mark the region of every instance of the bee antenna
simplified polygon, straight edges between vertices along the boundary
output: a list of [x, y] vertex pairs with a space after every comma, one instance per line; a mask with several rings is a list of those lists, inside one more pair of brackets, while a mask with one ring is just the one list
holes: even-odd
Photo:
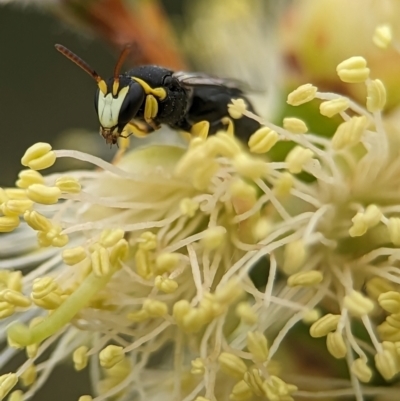
[[114, 69], [114, 73], [113, 77], [114, 77], [113, 91], [113, 95], [115, 96], [118, 90], [119, 84], [119, 76], [121, 68], [127, 56], [130, 52], [132, 50], [132, 46], [130, 45], [125, 45], [118, 59]]
[[101, 91], [105, 94], [107, 90], [106, 84], [104, 80], [99, 76], [99, 74], [84, 61], [78, 56], [70, 50], [64, 46], [56, 43], [55, 47], [57, 51], [58, 51], [90, 75], [97, 83]]

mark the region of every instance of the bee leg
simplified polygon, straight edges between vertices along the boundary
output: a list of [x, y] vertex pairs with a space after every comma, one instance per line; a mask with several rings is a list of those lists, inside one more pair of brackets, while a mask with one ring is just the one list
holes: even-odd
[[191, 125], [193, 126], [190, 129], [190, 133], [194, 136], [199, 137], [205, 140], [208, 136], [210, 127], [210, 123], [208, 121], [204, 120]]
[[[142, 138], [146, 137], [148, 134], [154, 131], [154, 127], [150, 126], [143, 127], [145, 126], [140, 126], [134, 122], [130, 121], [125, 128], [128, 133], [124, 136], [126, 137], [130, 137], [128, 136], [134, 135], [135, 137]], [[119, 136], [123, 137], [122, 135]]]
[[159, 129], [160, 127], [159, 125], [155, 123], [154, 119], [157, 115], [158, 111], [158, 102], [156, 98], [156, 97], [149, 93], [146, 97], [144, 114], [144, 118], [147, 124], [148, 124], [155, 130]]

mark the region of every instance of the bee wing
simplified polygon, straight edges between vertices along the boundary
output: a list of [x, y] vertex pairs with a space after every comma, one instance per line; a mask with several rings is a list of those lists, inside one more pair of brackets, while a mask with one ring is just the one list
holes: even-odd
[[192, 73], [180, 71], [173, 74], [173, 77], [177, 79], [181, 85], [189, 89], [193, 87], [200, 86], [214, 86], [225, 87], [244, 91], [248, 91], [244, 84], [238, 80], [230, 79], [224, 79], [211, 76], [201, 73]]

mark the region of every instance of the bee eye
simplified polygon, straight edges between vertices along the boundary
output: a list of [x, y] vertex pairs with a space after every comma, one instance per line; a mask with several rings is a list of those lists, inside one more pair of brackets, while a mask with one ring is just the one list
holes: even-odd
[[129, 86], [128, 92], [126, 94], [121, 106], [118, 118], [118, 126], [122, 129], [128, 122], [134, 118], [141, 106], [144, 100], [145, 96], [144, 92], [141, 86], [135, 82], [132, 82]]

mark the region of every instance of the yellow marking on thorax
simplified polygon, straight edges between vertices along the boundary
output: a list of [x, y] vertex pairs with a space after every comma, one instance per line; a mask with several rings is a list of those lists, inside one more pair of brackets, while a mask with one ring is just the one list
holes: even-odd
[[151, 88], [149, 84], [148, 84], [143, 80], [139, 78], [135, 77], [132, 77], [132, 79], [139, 83], [142, 87], [146, 94], [147, 95], [151, 94], [152, 95], [160, 99], [160, 100], [164, 100], [166, 98], [167, 94], [167, 93], [165, 89], [161, 87], [155, 88]]

